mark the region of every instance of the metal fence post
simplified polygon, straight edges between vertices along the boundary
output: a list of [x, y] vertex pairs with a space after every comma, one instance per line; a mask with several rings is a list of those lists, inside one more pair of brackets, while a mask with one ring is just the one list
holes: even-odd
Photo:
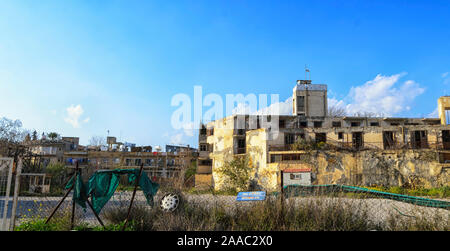
[[19, 158], [18, 165], [16, 171], [15, 184], [13, 202], [12, 213], [11, 217], [10, 226], [10, 230], [14, 230], [15, 226], [16, 214], [17, 207], [19, 194], [20, 192], [20, 180], [22, 171], [22, 167], [23, 163], [22, 158]]
[[128, 222], [132, 207], [136, 192], [137, 188], [139, 185], [140, 180], [142, 172], [143, 172], [143, 163], [141, 163], [141, 165], [140, 169], [139, 174], [136, 180], [135, 185], [132, 196], [128, 210], [127, 217], [124, 224], [122, 228], [122, 231], [125, 230], [126, 227]]

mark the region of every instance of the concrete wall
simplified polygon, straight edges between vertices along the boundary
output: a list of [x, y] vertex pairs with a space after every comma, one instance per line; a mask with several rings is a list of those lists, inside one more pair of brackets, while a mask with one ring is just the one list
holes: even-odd
[[323, 184], [340, 184], [362, 186], [370, 186], [374, 185], [385, 186], [399, 186], [410, 185], [428, 188], [446, 186], [450, 186], [450, 175], [449, 170], [450, 164], [439, 164], [437, 160], [436, 152], [431, 150], [406, 150], [376, 151], [371, 150], [354, 153], [342, 152], [303, 152], [305, 157], [298, 161], [271, 163], [266, 166], [265, 170], [272, 170], [272, 173], [268, 172], [267, 183], [261, 185], [271, 190], [277, 190], [280, 185], [280, 179], [275, 177], [273, 174], [277, 170], [282, 170], [286, 168], [312, 168], [312, 184], [318, 185]]
[[443, 96], [445, 97], [440, 97], [438, 100], [438, 108], [439, 118], [441, 119], [441, 123], [442, 125], [446, 125], [446, 117], [445, 110], [448, 109], [450, 110], [450, 97], [448, 96]]
[[234, 135], [234, 118], [232, 116], [219, 120], [215, 121], [207, 125], [214, 127], [214, 135], [208, 136], [207, 139], [207, 143], [213, 145], [213, 152], [209, 155], [212, 160], [212, 176], [215, 189], [219, 190], [225, 187], [224, 180], [219, 173], [214, 171], [215, 169], [224, 165], [226, 161], [230, 161], [233, 157]]

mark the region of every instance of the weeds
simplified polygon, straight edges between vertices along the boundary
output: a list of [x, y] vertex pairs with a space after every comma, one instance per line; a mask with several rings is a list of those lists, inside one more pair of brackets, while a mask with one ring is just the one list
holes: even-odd
[[[373, 230], [392, 231], [449, 231], [449, 218], [442, 209], [425, 208], [417, 206], [408, 207], [412, 212], [403, 212], [389, 208], [395, 204], [386, 203], [382, 207], [389, 213], [383, 217], [379, 217], [378, 212], [381, 208], [376, 208], [380, 201], [386, 202], [386, 200], [353, 198], [344, 195], [335, 197], [319, 196], [295, 197], [283, 200], [279, 197], [268, 195], [265, 201], [255, 202], [241, 202], [237, 204], [234, 200], [234, 196], [198, 195], [188, 195], [195, 198], [181, 204], [175, 212], [165, 213], [158, 208], [141, 205], [135, 205], [132, 210], [126, 231], [369, 231]], [[105, 228], [78, 224], [76, 231], [120, 231], [126, 218], [128, 207], [122, 206], [105, 210], [101, 217], [107, 224]], [[25, 222], [16, 229], [22, 231], [63, 231], [68, 230], [68, 217], [52, 220], [50, 225], [45, 225], [41, 219]], [[226, 198], [233, 199], [232, 203], [226, 203]], [[401, 211], [406, 209], [401, 207]]]

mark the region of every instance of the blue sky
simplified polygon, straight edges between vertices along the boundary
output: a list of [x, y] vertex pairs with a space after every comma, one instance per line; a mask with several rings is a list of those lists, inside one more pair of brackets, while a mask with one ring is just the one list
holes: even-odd
[[381, 107], [385, 114], [398, 117], [423, 117], [434, 116], [438, 97], [450, 94], [450, 1], [285, 1], [238, 0], [178, 1], [109, 1], [91, 0], [39, 1], [1, 0], [0, 8], [0, 116], [21, 120], [25, 128], [42, 132], [56, 131], [65, 136], [79, 136], [82, 143], [87, 144], [91, 136], [98, 135], [106, 136], [107, 131], [122, 140], [143, 145], [164, 145], [171, 142], [197, 145], [196, 135], [171, 128], [170, 119], [177, 107], [170, 106], [172, 97], [179, 92], [193, 96], [194, 85], [202, 86], [203, 93], [232, 94], [280, 94], [280, 102], [289, 98], [296, 80], [304, 78], [305, 63], [310, 69], [313, 82], [328, 84], [330, 103], [340, 104], [353, 113], [357, 107]]

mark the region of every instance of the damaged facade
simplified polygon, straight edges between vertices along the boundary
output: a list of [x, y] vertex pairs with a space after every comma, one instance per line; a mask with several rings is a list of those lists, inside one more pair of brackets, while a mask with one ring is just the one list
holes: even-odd
[[140, 146], [138, 147], [134, 144], [116, 142], [116, 137], [107, 137], [107, 145], [103, 146], [80, 146], [78, 137], [63, 137], [58, 140], [37, 140], [24, 143], [31, 153], [25, 156], [31, 166], [41, 166], [45, 168], [47, 165], [61, 163], [68, 167], [74, 167], [74, 163], [78, 162], [80, 168], [84, 170], [82, 174], [88, 176], [94, 172], [101, 169], [134, 168], [139, 168], [143, 163], [144, 169], [148, 176], [157, 181], [169, 181], [174, 178], [183, 177], [185, 170], [191, 166], [191, 164], [197, 160], [197, 149], [180, 146], [168, 146], [167, 149], [174, 150], [165, 152], [157, 151], [153, 151], [152, 146]]
[[441, 97], [438, 101], [440, 118], [395, 118], [335, 116], [327, 116], [327, 86], [312, 84], [310, 80], [299, 80], [293, 90], [293, 115], [283, 116], [234, 115], [202, 125], [199, 134], [199, 154], [196, 187], [210, 186], [216, 189], [224, 188], [226, 181], [215, 169], [220, 167], [235, 156], [249, 156], [252, 172], [251, 179], [262, 189], [270, 191], [279, 189], [285, 173], [305, 184], [305, 177], [313, 184], [340, 184], [362, 186], [415, 186], [428, 187], [450, 186], [450, 179], [448, 171], [450, 159], [450, 130], [449, 121], [446, 117], [446, 110], [450, 110], [450, 97]]

